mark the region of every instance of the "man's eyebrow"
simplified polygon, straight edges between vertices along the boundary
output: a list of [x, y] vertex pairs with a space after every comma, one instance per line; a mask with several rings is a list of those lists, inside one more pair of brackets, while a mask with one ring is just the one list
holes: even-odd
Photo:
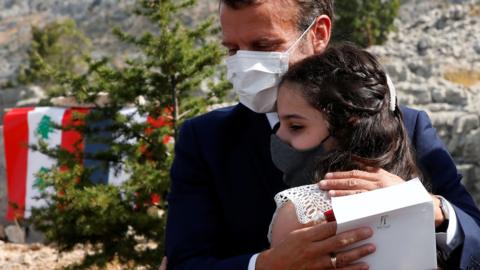
[[[284, 42], [284, 39], [278, 38], [261, 38], [257, 40], [254, 40], [250, 45], [254, 47], [258, 46], [267, 45], [275, 45], [280, 44]], [[237, 46], [235, 45], [237, 44], [227, 41], [223, 41], [220, 43], [224, 46], [229, 48]]]
[[263, 45], [267, 44], [268, 45], [273, 45], [280, 44], [285, 42], [284, 39], [278, 38], [262, 38], [257, 40], [256, 40], [252, 42], [253, 47], [254, 46]]

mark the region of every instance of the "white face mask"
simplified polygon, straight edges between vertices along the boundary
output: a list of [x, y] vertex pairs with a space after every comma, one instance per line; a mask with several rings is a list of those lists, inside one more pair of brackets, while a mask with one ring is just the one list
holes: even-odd
[[315, 19], [311, 24], [286, 52], [273, 52], [251, 51], [240, 50], [234, 55], [227, 57], [226, 61], [227, 69], [227, 79], [232, 83], [235, 90], [238, 94], [241, 103], [250, 109], [258, 113], [273, 112], [277, 96], [277, 87], [281, 77], [288, 70], [289, 56], [292, 51], [309, 31], [316, 21]]

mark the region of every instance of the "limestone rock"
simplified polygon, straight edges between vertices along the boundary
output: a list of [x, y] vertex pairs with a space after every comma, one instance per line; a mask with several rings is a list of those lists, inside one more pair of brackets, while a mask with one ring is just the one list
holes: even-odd
[[459, 108], [458, 107], [450, 104], [444, 103], [429, 103], [431, 104], [426, 104], [423, 108], [429, 111], [434, 112], [450, 112], [455, 111]]
[[426, 78], [428, 78], [432, 76], [432, 67], [429, 65], [427, 65], [419, 61], [414, 61], [408, 64], [408, 69], [409, 67], [410, 71], [416, 75]]
[[443, 103], [453, 104], [461, 106], [463, 106], [467, 105], [468, 101], [468, 95], [466, 91], [460, 87], [456, 86], [452, 87], [435, 87], [432, 91], [432, 97], [434, 102]]
[[465, 115], [461, 116], [455, 121], [453, 131], [460, 134], [467, 134], [471, 131], [476, 129], [480, 127], [480, 120], [479, 115], [471, 114], [467, 114], [469, 115]]
[[449, 10], [450, 14], [449, 14], [451, 19], [456, 21], [465, 19], [466, 15], [467, 17], [467, 12], [464, 6], [465, 5], [455, 5]]
[[408, 82], [411, 77], [411, 74], [409, 70], [403, 63], [395, 61], [395, 62], [390, 63], [386, 64], [383, 65], [385, 69], [395, 84], [398, 82]]
[[466, 134], [465, 142], [465, 146], [463, 155], [465, 159], [474, 162], [479, 162], [480, 144], [480, 129], [478, 129], [468, 134]]
[[6, 235], [9, 242], [18, 243], [25, 243], [26, 235], [25, 230], [22, 228], [18, 226], [14, 225], [10, 225], [6, 227], [5, 230]]
[[476, 41], [473, 46], [474, 51], [478, 54], [480, 54], [480, 39]]
[[471, 164], [465, 164], [457, 166], [457, 170], [458, 170], [461, 175], [462, 173], [463, 179], [462, 177], [462, 182], [467, 188], [472, 189], [476, 189], [475, 184], [476, 180], [475, 173], [475, 165]]
[[395, 85], [401, 94], [399, 94], [399, 99], [402, 100], [400, 103], [405, 104], [426, 104], [431, 103], [432, 97], [430, 92], [425, 86], [418, 84], [414, 84], [406, 82], [403, 82]]
[[417, 50], [418, 54], [422, 56], [426, 55], [428, 49], [432, 47], [431, 46], [428, 39], [424, 38], [423, 38], [419, 40], [417, 44]]
[[446, 28], [448, 22], [448, 18], [446, 16], [442, 16], [442, 17], [438, 19], [435, 23], [435, 27], [437, 30], [441, 30], [445, 28]]

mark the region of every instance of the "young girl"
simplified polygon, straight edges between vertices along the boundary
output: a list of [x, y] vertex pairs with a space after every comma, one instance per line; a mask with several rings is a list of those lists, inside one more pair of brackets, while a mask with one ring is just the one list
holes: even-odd
[[[279, 86], [277, 109], [280, 120], [280, 127], [276, 134], [272, 136], [272, 157], [274, 162], [284, 173], [286, 183], [301, 183], [306, 177], [312, 184], [324, 178], [326, 173], [335, 171], [366, 170], [370, 167], [381, 168], [398, 176], [403, 179], [421, 178], [421, 173], [415, 163], [415, 158], [403, 122], [401, 112], [396, 103], [395, 91], [384, 71], [373, 55], [351, 45], [343, 45], [338, 47], [328, 49], [325, 53], [308, 58], [292, 66], [284, 76]], [[281, 242], [289, 232], [323, 221], [329, 217], [325, 214], [331, 209], [330, 198], [327, 192], [320, 190], [317, 183], [288, 189], [276, 195], [277, 209], [273, 217], [269, 235], [272, 247]]]

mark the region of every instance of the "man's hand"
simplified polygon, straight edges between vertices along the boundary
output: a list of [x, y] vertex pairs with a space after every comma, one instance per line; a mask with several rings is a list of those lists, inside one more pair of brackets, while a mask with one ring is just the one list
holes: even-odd
[[328, 190], [331, 197], [336, 197], [350, 195], [386, 187], [405, 182], [401, 178], [382, 169], [374, 168], [368, 168], [368, 171], [352, 170], [354, 171], [326, 173], [325, 180], [320, 181], [319, 184], [320, 189], [324, 190]]
[[437, 228], [445, 222], [445, 217], [442, 210], [440, 206], [441, 203], [439, 198], [436, 196], [431, 194], [434, 205], [434, 211], [435, 223], [435, 227]]
[[[360, 269], [368, 269], [368, 265], [356, 261], [374, 252], [375, 248], [372, 244], [368, 244], [352, 249], [348, 249], [353, 244], [366, 239], [372, 236], [372, 230], [368, 228], [362, 228], [335, 235], [336, 231], [336, 222], [330, 222], [316, 225], [291, 232], [284, 241], [273, 247], [261, 253], [258, 257], [256, 263], [256, 270], [286, 270], [309, 269], [333, 269], [331, 254], [335, 254], [336, 258], [336, 268], [353, 270]], [[346, 248], [346, 251], [337, 251]]]
[[[382, 169], [368, 168], [368, 171], [352, 170], [354, 171], [326, 173], [324, 180], [320, 181], [319, 184], [320, 189], [324, 190], [328, 190], [331, 197], [337, 197], [355, 194], [373, 190], [390, 186], [405, 182], [401, 178]], [[440, 199], [434, 195], [431, 195], [434, 203], [435, 215], [435, 226], [438, 227], [446, 220], [440, 207]]]

